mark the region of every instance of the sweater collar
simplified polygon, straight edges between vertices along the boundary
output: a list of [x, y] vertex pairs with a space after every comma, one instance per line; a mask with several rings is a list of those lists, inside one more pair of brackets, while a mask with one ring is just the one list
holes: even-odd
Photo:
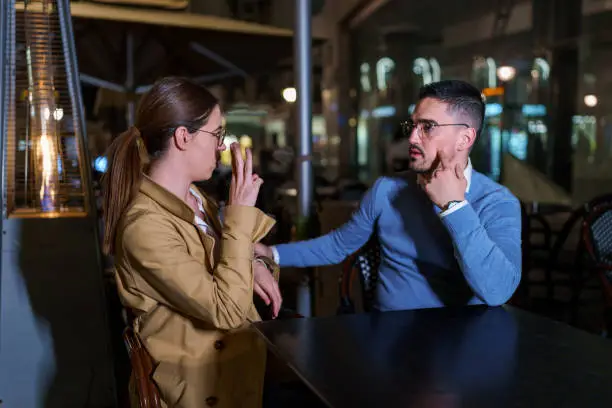
[[472, 164], [470, 158], [468, 158], [468, 163], [464, 171], [464, 176], [467, 182], [466, 189], [466, 193], [469, 193], [471, 185], [471, 182], [473, 170]]

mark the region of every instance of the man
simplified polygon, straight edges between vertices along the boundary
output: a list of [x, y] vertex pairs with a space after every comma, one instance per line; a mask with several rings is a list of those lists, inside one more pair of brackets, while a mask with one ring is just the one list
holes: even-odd
[[307, 267], [339, 263], [366, 243], [374, 232], [381, 244], [381, 263], [376, 291], [375, 308], [382, 311], [473, 304], [501, 305], [509, 299], [519, 284], [521, 273], [521, 211], [519, 202], [507, 189], [472, 169], [469, 153], [482, 127], [484, 116], [484, 105], [480, 92], [468, 83], [454, 80], [430, 84], [421, 89], [417, 106], [410, 120], [403, 123], [405, 133], [409, 138], [410, 172], [400, 176], [379, 178], [366, 194], [350, 221], [338, 229], [317, 239], [271, 247], [257, 246], [256, 252], [274, 257], [281, 266]]

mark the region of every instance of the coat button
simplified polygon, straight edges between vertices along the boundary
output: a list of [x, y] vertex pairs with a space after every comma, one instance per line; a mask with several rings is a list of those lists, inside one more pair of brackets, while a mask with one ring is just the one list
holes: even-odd
[[223, 341], [219, 340], [218, 340], [214, 342], [214, 348], [217, 350], [221, 350], [225, 348], [225, 345]]
[[208, 406], [215, 406], [218, 402], [218, 398], [213, 396], [206, 398], [206, 400], [205, 401]]

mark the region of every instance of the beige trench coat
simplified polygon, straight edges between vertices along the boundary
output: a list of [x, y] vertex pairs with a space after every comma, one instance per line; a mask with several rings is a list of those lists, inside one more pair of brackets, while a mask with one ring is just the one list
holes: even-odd
[[136, 314], [134, 329], [157, 364], [153, 376], [167, 407], [193, 408], [212, 406], [229, 408], [240, 407], [256, 408], [261, 407], [266, 354], [265, 346], [250, 326], [251, 322], [261, 320], [253, 304], [253, 243], [265, 236], [275, 223], [255, 207], [227, 206], [223, 229], [218, 219], [218, 209], [203, 195], [208, 223], [216, 230], [220, 242], [202, 232], [194, 222], [194, 211], [181, 200], [146, 177], [130, 208], [122, 219], [118, 232], [115, 259], [117, 284], [123, 304]]

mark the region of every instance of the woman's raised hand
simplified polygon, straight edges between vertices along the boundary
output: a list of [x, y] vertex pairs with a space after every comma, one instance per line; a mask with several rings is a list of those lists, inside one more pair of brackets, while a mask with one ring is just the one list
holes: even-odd
[[253, 163], [251, 149], [246, 149], [246, 162], [243, 160], [240, 147], [238, 143], [234, 143], [230, 146], [232, 157], [232, 180], [230, 186], [228, 205], [254, 206], [257, 200], [258, 194], [263, 181], [259, 176], [253, 173]]

